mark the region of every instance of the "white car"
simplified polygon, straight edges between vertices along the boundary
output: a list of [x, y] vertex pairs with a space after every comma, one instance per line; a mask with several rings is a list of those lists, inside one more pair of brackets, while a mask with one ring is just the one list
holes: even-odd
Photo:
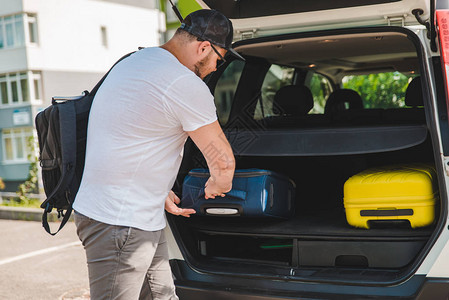
[[[249, 218], [242, 216], [194, 216], [186, 218], [167, 215], [168, 223], [167, 232], [172, 269], [180, 299], [243, 299], [247, 300], [280, 299], [449, 299], [449, 226], [448, 222], [449, 134], [448, 114], [449, 76], [449, 1], [417, 0], [274, 1], [270, 0], [196, 0], [202, 7], [217, 9], [229, 17], [234, 24], [235, 48], [247, 61], [227, 59], [228, 63], [206, 79], [215, 97], [219, 120], [234, 150], [237, 169], [257, 168], [283, 173], [296, 183], [295, 215], [289, 219]], [[434, 168], [435, 214], [430, 225], [413, 228], [405, 215], [414, 213], [412, 203], [410, 211], [403, 211], [387, 220], [380, 215], [371, 219], [369, 229], [351, 226], [346, 219], [343, 187], [348, 178], [368, 169], [389, 165], [406, 165], [424, 162]], [[198, 148], [189, 140], [186, 144], [175, 191], [182, 197], [182, 182], [191, 169], [207, 167]], [[282, 96], [280, 90], [286, 86], [295, 86]], [[387, 214], [397, 207], [386, 207]]]

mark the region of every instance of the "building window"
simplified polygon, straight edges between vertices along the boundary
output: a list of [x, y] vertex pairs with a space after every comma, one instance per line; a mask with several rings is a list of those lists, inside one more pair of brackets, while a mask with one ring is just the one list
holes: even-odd
[[0, 49], [5, 48], [11, 48], [23, 46], [25, 41], [24, 35], [23, 16], [21, 13], [20, 15], [16, 15], [4, 17], [0, 17]]
[[107, 48], [108, 46], [107, 29], [105, 26], [101, 26], [100, 30], [101, 32], [101, 41], [103, 46]]
[[32, 128], [12, 128], [8, 129], [2, 129], [2, 135], [3, 157], [4, 162], [26, 162], [30, 153], [30, 149], [28, 149], [27, 144], [27, 140], [33, 137], [33, 133]]
[[[0, 49], [9, 48], [13, 48], [20, 47], [25, 45], [25, 40], [31, 44], [38, 44], [37, 23], [37, 19], [35, 14], [18, 14], [13, 16], [0, 17]], [[24, 37], [27, 36], [27, 39]]]
[[31, 101], [36, 101], [41, 100], [41, 75], [37, 72], [30, 72], [11, 73], [5, 74], [0, 74], [0, 100], [1, 105], [23, 104], [28, 103]]
[[34, 92], [34, 96], [33, 99], [36, 100], [42, 100], [41, 85], [41, 77], [40, 73], [34, 72], [32, 72], [33, 81], [33, 85], [32, 90]]
[[28, 42], [32, 44], [37, 44], [38, 42], [37, 23], [37, 19], [35, 14], [27, 14], [28, 34]]
[[0, 97], [2, 101], [1, 100], [2, 105], [8, 104], [8, 92], [7, 83], [5, 79], [5, 76], [0, 76], [0, 93], [1, 91]]

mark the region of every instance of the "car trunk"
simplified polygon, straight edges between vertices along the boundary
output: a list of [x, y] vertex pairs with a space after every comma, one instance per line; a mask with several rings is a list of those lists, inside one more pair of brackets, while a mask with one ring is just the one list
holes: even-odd
[[[307, 119], [310, 115], [298, 119], [262, 120], [248, 119], [248, 108], [253, 100], [255, 107], [258, 100], [254, 98], [251, 84], [258, 81], [259, 70], [254, 66], [249, 70], [244, 70], [236, 91], [229, 121], [223, 127], [234, 151], [237, 169], [265, 169], [285, 175], [296, 183], [295, 215], [288, 219], [198, 216], [187, 218], [168, 216], [168, 220], [186, 261], [197, 270], [204, 272], [308, 281], [362, 282], [366, 284], [391, 283], [405, 277], [420, 259], [427, 248], [438, 222], [438, 206], [434, 225], [412, 229], [407, 221], [372, 222], [370, 229], [354, 228], [347, 223], [343, 201], [343, 184], [352, 176], [366, 169], [388, 165], [404, 165], [412, 163], [426, 163], [434, 165], [435, 151], [429, 129], [432, 125], [423, 118], [404, 118], [402, 112], [395, 109], [383, 109], [378, 118], [377, 110], [352, 113], [338, 117], [318, 116], [325, 121], [316, 123], [316, 116], [311, 116], [313, 122]], [[351, 68], [359, 68], [362, 74], [374, 69], [400, 68], [405, 65], [412, 66], [419, 72], [422, 67], [417, 39], [403, 29], [372, 29], [363, 30], [327, 32], [294, 36], [290, 35], [239, 43], [237, 48], [249, 58], [247, 64], [262, 59], [299, 68], [309, 64], [324, 65], [322, 72], [336, 78], [352, 72]], [[192, 141], [188, 140], [185, 147], [183, 160], [175, 189], [180, 195], [183, 178], [194, 168], [207, 168], [203, 157]], [[358, 56], [367, 58], [364, 64], [350, 63], [348, 56], [358, 51]], [[349, 46], [328, 45], [320, 42], [324, 40], [338, 40], [348, 42]], [[333, 62], [340, 64], [339, 75], [330, 66]], [[342, 64], [342, 56], [347, 54], [346, 65]], [[372, 113], [377, 114], [374, 119], [366, 118]], [[218, 81], [213, 78], [208, 83], [214, 85]], [[429, 102], [425, 99], [424, 105], [427, 109]], [[382, 40], [386, 45], [375, 44]], [[376, 61], [373, 57], [384, 57]]]
[[[236, 156], [237, 169], [255, 168], [272, 170], [288, 176], [296, 183], [295, 215], [288, 220], [276, 219], [234, 217], [212, 217], [172, 218], [172, 223], [176, 228], [188, 254], [186, 258], [192, 264], [209, 271], [226, 270], [270, 276], [278, 276], [293, 272], [298, 277], [310, 276], [331, 279], [337, 267], [348, 270], [348, 279], [356, 279], [362, 270], [366, 276], [363, 280], [377, 280], [379, 275], [385, 280], [391, 279], [414, 261], [434, 230], [434, 226], [412, 229], [406, 221], [372, 223], [370, 230], [351, 227], [346, 221], [343, 203], [343, 184], [351, 176], [370, 167], [415, 162], [431, 162], [433, 155], [428, 138], [424, 143], [410, 148], [389, 152], [352, 155], [287, 157]], [[385, 271], [392, 276], [385, 278]], [[243, 265], [247, 266], [242, 270], [238, 271]]]

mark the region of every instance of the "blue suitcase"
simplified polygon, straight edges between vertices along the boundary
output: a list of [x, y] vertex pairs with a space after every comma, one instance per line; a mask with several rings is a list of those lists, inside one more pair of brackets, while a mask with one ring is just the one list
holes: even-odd
[[294, 213], [295, 185], [289, 178], [281, 174], [267, 170], [255, 169], [241, 169], [235, 171], [232, 190], [227, 193], [225, 197], [215, 197], [215, 199], [205, 199], [204, 186], [210, 175], [208, 169], [192, 169], [185, 178], [183, 183], [181, 207], [186, 208], [192, 208], [196, 210], [196, 215], [221, 216], [271, 217], [288, 218]]

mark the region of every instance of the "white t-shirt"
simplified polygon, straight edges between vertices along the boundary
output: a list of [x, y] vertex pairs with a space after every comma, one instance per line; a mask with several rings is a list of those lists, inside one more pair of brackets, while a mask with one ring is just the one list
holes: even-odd
[[157, 47], [140, 50], [116, 65], [100, 87], [94, 99], [89, 118], [87, 139], [86, 160], [82, 181], [73, 206], [76, 211], [91, 218], [108, 224], [134, 227], [145, 230], [152, 231], [163, 229], [166, 224], [164, 212], [165, 200], [174, 183], [181, 162], [183, 147], [187, 136], [186, 131], [193, 131], [217, 120], [213, 97], [204, 82], [190, 70], [183, 65], [170, 52]]

